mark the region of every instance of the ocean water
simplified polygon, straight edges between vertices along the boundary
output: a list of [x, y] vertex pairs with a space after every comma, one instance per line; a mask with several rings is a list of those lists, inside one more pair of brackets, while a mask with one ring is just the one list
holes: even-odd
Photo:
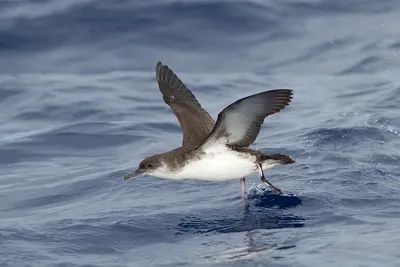
[[[244, 0], [240, 1], [206, 0], [180, 1], [174, 0], [70, 0], [12, 1], [0, 1], [0, 266], [15, 267], [36, 266], [78, 267], [172, 266], [400, 266], [400, 2], [393, 0], [380, 1], [364, 0]], [[283, 153], [291, 156], [297, 163], [272, 168], [264, 172], [270, 181], [285, 192], [285, 196], [277, 196], [261, 186], [257, 173], [247, 178], [248, 208], [240, 197], [239, 181], [220, 182], [172, 181], [145, 176], [125, 182], [122, 178], [146, 156], [175, 148], [181, 144], [181, 131], [176, 118], [162, 99], [155, 80], [154, 68], [158, 59], [170, 66], [193, 92], [214, 119], [223, 108], [239, 98], [261, 91], [276, 88], [292, 88], [295, 94], [291, 105], [279, 113], [267, 118], [254, 147], [266, 153]]]

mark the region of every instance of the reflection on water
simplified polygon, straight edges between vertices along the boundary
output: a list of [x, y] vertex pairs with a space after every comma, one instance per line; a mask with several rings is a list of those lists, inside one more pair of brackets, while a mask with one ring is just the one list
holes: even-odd
[[244, 233], [245, 246], [238, 243], [238, 245], [224, 250], [218, 250], [214, 253], [209, 253], [197, 259], [201, 263], [223, 263], [260, 257], [273, 250], [284, 250], [294, 248], [296, 245], [288, 245], [286, 240], [266, 240], [265, 235], [257, 238], [254, 234], [259, 230], [266, 230], [286, 228], [293, 228], [304, 227], [305, 218], [286, 213], [288, 209], [301, 205], [301, 199], [293, 195], [283, 196], [277, 195], [269, 191], [258, 190], [250, 190], [247, 200], [243, 200], [243, 209], [240, 215], [236, 213], [226, 213], [224, 218], [220, 217], [215, 219], [200, 219], [191, 217], [191, 219], [185, 218], [184, 222], [180, 222], [179, 226], [190, 232], [196, 232], [200, 229], [207, 233], [213, 232], [222, 233]]

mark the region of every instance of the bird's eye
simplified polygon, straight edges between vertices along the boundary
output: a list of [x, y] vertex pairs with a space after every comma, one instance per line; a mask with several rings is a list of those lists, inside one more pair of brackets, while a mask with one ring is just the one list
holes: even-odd
[[153, 167], [153, 164], [148, 164], [148, 167], [151, 168]]

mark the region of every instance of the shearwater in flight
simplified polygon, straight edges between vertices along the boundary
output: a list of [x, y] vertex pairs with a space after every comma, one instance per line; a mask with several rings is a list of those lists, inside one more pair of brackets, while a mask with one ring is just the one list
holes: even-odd
[[148, 175], [160, 178], [176, 180], [191, 179], [207, 181], [213, 181], [240, 180], [242, 198], [245, 196], [245, 178], [254, 172], [258, 172], [262, 182], [268, 186], [276, 193], [282, 194], [281, 190], [270, 183], [264, 176], [263, 169], [267, 169], [279, 164], [288, 164], [296, 162], [288, 156], [280, 154], [267, 155], [259, 151], [248, 148], [257, 138], [265, 118], [285, 108], [291, 101], [293, 93], [292, 89], [277, 89], [258, 93], [239, 99], [222, 110], [219, 114], [216, 123], [200, 104], [192, 93], [168, 66], [158, 62], [155, 69], [157, 82], [165, 102], [176, 116], [182, 129], [183, 135], [182, 146], [167, 152], [150, 156], [141, 161], [137, 169], [123, 178], [126, 180], [141, 175]]

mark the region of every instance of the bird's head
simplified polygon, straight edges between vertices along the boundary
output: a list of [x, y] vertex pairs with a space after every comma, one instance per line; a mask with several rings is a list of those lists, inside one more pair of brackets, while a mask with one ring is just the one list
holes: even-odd
[[134, 172], [128, 174], [124, 177], [124, 181], [141, 175], [146, 175], [144, 174], [150, 175], [158, 169], [162, 167], [163, 165], [159, 155], [154, 155], [148, 157], [141, 161], [138, 167]]

